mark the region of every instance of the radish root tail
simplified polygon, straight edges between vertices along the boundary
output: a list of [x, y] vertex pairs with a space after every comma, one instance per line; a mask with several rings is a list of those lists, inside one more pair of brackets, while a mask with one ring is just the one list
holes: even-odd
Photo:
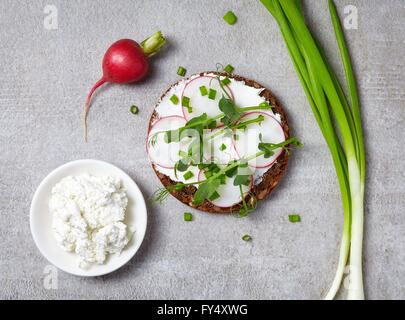
[[84, 134], [85, 142], [87, 142], [87, 117], [89, 106], [90, 100], [92, 95], [97, 88], [106, 82], [106, 80], [103, 76], [94, 86], [91, 90], [89, 94], [85, 104], [84, 115], [83, 119], [84, 121]]

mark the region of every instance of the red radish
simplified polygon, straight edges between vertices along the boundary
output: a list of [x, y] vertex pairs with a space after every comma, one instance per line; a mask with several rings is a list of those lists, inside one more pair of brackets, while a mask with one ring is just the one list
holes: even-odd
[[[218, 199], [212, 200], [214, 201], [208, 200], [208, 201], [217, 206], [221, 208], [228, 208], [240, 203], [242, 200], [240, 195], [240, 191], [239, 186], [233, 186], [234, 177], [232, 178], [226, 177], [226, 184], [218, 186], [217, 192], [221, 195]], [[253, 176], [251, 176], [251, 183], [247, 186], [242, 185], [242, 190], [245, 194], [245, 200], [253, 185]], [[198, 177], [198, 181], [206, 179], [203, 174], [204, 170], [200, 170]]]
[[94, 86], [91, 90], [85, 103], [84, 118], [85, 139], [87, 142], [87, 126], [86, 121], [90, 100], [93, 93], [97, 88], [106, 82], [117, 83], [128, 83], [140, 80], [146, 75], [149, 67], [148, 57], [154, 54], [165, 44], [165, 40], [160, 31], [159, 31], [139, 44], [133, 40], [129, 39], [121, 39], [112, 44], [105, 53], [102, 64], [103, 75], [99, 81]]
[[[218, 103], [221, 98], [223, 93], [217, 78], [213, 76], [199, 76], [194, 78], [187, 83], [184, 88], [181, 97], [181, 102], [184, 96], [188, 97], [190, 100], [189, 104], [192, 109], [191, 113], [188, 112], [186, 107], [183, 107], [183, 114], [186, 120], [189, 120], [193, 117], [206, 113], [209, 118], [215, 116], [219, 114]], [[208, 95], [202, 96], [200, 90], [200, 86], [205, 86], [207, 90], [212, 89], [216, 91], [215, 99], [212, 100], [208, 98]], [[225, 86], [226, 90], [234, 101], [233, 94], [229, 86]]]

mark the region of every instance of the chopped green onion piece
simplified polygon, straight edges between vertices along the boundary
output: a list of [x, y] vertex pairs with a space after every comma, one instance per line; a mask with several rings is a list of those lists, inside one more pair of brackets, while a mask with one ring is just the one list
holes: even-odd
[[183, 176], [185, 180], [188, 180], [194, 176], [193, 172], [189, 171], [187, 172], [183, 175]]
[[224, 16], [223, 18], [228, 24], [233, 25], [236, 21], [237, 19], [235, 15], [232, 11], [228, 11]]
[[221, 180], [221, 184], [224, 184], [222, 185], [226, 184], [226, 175], [224, 175], [226, 174], [222, 175], [218, 178]]
[[216, 190], [209, 198], [210, 201], [213, 201], [219, 198], [220, 196], [220, 195]]
[[258, 105], [261, 107], [267, 107], [271, 105], [266, 101], [263, 102]]
[[189, 107], [190, 98], [185, 96], [183, 96], [182, 101], [182, 106]]
[[208, 167], [208, 169], [214, 173], [216, 173], [220, 171], [220, 169], [215, 163], [211, 163]]
[[177, 71], [177, 74], [181, 76], [185, 76], [185, 75], [187, 71], [186, 69], [181, 66], [180, 65]]
[[185, 212], [184, 215], [184, 221], [192, 221], [192, 214], [188, 212]]
[[246, 236], [245, 234], [242, 238], [243, 241], [250, 241], [252, 239], [251, 236], [246, 234]]
[[239, 138], [240, 137], [236, 134], [234, 134], [233, 137], [234, 140], [238, 140]]
[[232, 65], [228, 64], [224, 69], [224, 71], [228, 73], [232, 73], [234, 69], [234, 67]]
[[224, 151], [226, 148], [225, 144], [222, 144], [219, 149], [221, 150], [219, 151]]
[[212, 100], [215, 100], [216, 94], [216, 90], [212, 89], [209, 89], [209, 91], [208, 98]]
[[294, 215], [289, 215], [289, 221], [294, 223], [295, 222], [300, 222], [300, 216], [297, 214], [292, 214]]
[[179, 101], [179, 98], [174, 94], [173, 94], [170, 99], [173, 104], [177, 105]]
[[137, 106], [133, 105], [130, 107], [130, 112], [133, 114], [138, 114], [139, 110], [139, 108]]
[[192, 107], [186, 107], [188, 112], [188, 113], [192, 113], [193, 110]]
[[231, 83], [230, 79], [228, 78], [226, 78], [222, 80], [222, 84], [225, 85], [227, 85]]
[[200, 164], [198, 164], [198, 169], [202, 170], [203, 169], [207, 168], [209, 165], [210, 164], [206, 164], [202, 163]]
[[211, 171], [205, 171], [204, 174], [206, 178], [210, 178], [213, 174], [213, 172]]
[[204, 96], [208, 94], [207, 88], [204, 86], [203, 86], [199, 87], [202, 97], [203, 96]]

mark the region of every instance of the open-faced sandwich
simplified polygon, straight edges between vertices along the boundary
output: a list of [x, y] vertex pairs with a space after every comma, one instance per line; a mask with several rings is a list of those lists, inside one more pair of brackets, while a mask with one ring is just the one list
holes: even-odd
[[256, 207], [257, 201], [265, 198], [278, 184], [287, 166], [289, 153], [287, 147], [291, 144], [299, 144], [298, 139], [289, 137], [289, 127], [285, 113], [270, 91], [254, 81], [224, 72], [204, 72], [181, 80], [170, 87], [161, 97], [154, 110], [150, 119], [147, 142], [147, 151], [153, 167], [164, 188], [157, 190], [152, 197], [154, 201], [163, 201], [170, 193], [184, 203], [194, 208], [209, 212], [227, 213], [231, 212], [243, 216]]

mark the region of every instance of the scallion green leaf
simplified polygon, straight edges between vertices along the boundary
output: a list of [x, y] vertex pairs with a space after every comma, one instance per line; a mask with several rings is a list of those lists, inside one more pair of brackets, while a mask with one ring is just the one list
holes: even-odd
[[185, 180], [189, 180], [190, 179], [194, 176], [193, 172], [189, 171], [187, 172], [183, 175], [183, 176]]
[[294, 223], [295, 222], [300, 222], [300, 216], [297, 214], [291, 214], [293, 215], [289, 215], [289, 221]]
[[250, 241], [252, 239], [250, 235], [246, 234], [247, 235], [242, 236], [242, 240], [248, 242], [246, 241]]
[[177, 74], [181, 76], [185, 76], [185, 75], [187, 71], [186, 69], [181, 66], [179, 66], [177, 72]]
[[228, 64], [224, 69], [224, 71], [230, 74], [233, 72], [234, 68], [232, 65]]
[[228, 24], [233, 25], [236, 21], [237, 19], [235, 15], [232, 11], [228, 11], [224, 16], [223, 18]]
[[190, 99], [189, 97], [185, 96], [183, 96], [182, 101], [182, 106], [187, 107], [189, 107]]
[[229, 78], [225, 78], [222, 80], [222, 84], [225, 86], [231, 83], [231, 80]]
[[178, 104], [179, 100], [179, 99], [174, 93], [170, 98], [171, 102], [176, 105]]
[[208, 94], [207, 88], [204, 86], [200, 86], [199, 89], [202, 96], [204, 96]]
[[139, 109], [137, 106], [133, 105], [130, 107], [130, 111], [131, 113], [136, 115], [137, 113], [138, 115]]
[[214, 100], [215, 100], [216, 94], [217, 93], [216, 90], [210, 88], [209, 90], [208, 97], [209, 99]]

